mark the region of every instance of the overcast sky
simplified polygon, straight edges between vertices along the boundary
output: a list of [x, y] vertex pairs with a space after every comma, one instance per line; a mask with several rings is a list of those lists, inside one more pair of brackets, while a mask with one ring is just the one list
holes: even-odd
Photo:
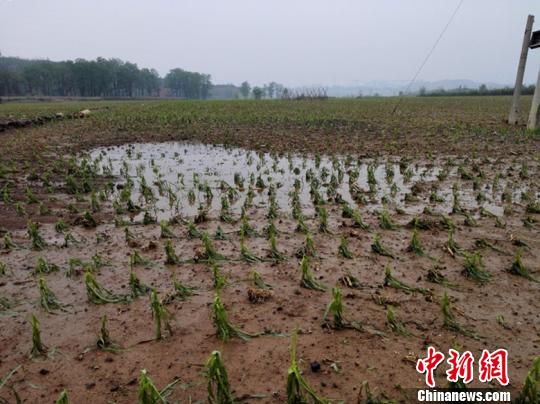
[[[460, 0], [84, 0], [0, 0], [0, 51], [3, 55], [60, 60], [79, 58], [116, 57], [137, 63], [141, 67], [154, 67], [163, 75], [173, 67], [212, 74], [214, 83], [239, 83], [245, 80], [255, 84], [277, 81], [290, 86], [321, 84], [351, 84], [380, 80], [410, 80], [429, 51]], [[537, 14], [536, 29], [540, 29], [540, 0], [464, 0], [463, 5], [419, 77], [420, 80], [471, 79], [480, 82], [513, 83], [527, 14]], [[540, 49], [530, 52], [525, 82], [535, 82], [540, 63]]]

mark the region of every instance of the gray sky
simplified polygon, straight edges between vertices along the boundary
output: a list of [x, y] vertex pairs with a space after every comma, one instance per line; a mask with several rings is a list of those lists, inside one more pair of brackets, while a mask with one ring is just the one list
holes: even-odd
[[[0, 50], [3, 55], [60, 60], [79, 58], [116, 57], [137, 63], [140, 67], [154, 67], [163, 75], [171, 68], [177, 67], [211, 74], [215, 83], [248, 81], [258, 84], [274, 80], [290, 86], [321, 84], [351, 84], [376, 80], [410, 80], [451, 15], [460, 0], [167, 0], [0, 0]], [[513, 83], [526, 18], [529, 13], [537, 15], [536, 29], [540, 29], [540, 0], [466, 0], [420, 76], [419, 80], [470, 79], [480, 82]], [[530, 52], [525, 82], [535, 82], [540, 62], [540, 49]]]

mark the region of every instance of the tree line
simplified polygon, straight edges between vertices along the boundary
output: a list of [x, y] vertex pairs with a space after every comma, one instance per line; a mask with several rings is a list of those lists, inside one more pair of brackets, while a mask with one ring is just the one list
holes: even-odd
[[[442, 89], [427, 91], [424, 86], [419, 90], [418, 95], [422, 97], [431, 96], [487, 96], [512, 95], [514, 90], [513, 87], [506, 87], [489, 89], [486, 85], [482, 84], [477, 88], [472, 88], [460, 87], [453, 89], [447, 89], [449, 90]], [[527, 85], [522, 87], [522, 95], [533, 95], [535, 90], [535, 85]]]
[[272, 99], [281, 99], [290, 91], [281, 84], [275, 82], [271, 82], [262, 86], [263, 87], [257, 86], [252, 87], [246, 80], [240, 86], [240, 92], [243, 98], [248, 98], [261, 99], [265, 98]]
[[93, 60], [80, 59], [56, 62], [47, 60], [34, 60], [11, 57], [0, 56], [0, 96], [50, 96], [73, 97], [156, 97], [161, 95], [194, 99], [204, 99], [208, 97], [212, 84], [210, 75], [178, 69], [173, 69], [162, 79], [155, 69], [141, 68], [133, 63], [114, 58], [110, 59], [100, 58]]

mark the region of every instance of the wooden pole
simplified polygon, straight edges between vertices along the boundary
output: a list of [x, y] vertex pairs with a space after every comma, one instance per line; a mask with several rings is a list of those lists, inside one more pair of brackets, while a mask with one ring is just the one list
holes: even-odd
[[540, 128], [540, 68], [539, 71], [535, 90], [531, 107], [528, 123], [528, 129], [535, 130]]
[[514, 89], [512, 104], [508, 120], [509, 124], [518, 124], [519, 108], [519, 102], [522, 90], [523, 80], [527, 58], [534, 20], [534, 16], [529, 15], [527, 19], [526, 27], [523, 40], [521, 52]]

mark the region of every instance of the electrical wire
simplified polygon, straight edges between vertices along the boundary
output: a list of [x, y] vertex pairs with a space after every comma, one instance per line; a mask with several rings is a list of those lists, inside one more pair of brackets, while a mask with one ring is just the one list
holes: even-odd
[[[460, 1], [452, 14], [429, 52], [416, 72], [412, 79], [409, 83], [404, 92], [404, 94], [408, 93], [410, 88], [417, 78], [435, 50], [444, 35], [461, 7], [465, 0], [460, 0]], [[401, 96], [398, 100], [392, 111], [392, 115], [395, 113], [401, 103], [403, 96]]]

